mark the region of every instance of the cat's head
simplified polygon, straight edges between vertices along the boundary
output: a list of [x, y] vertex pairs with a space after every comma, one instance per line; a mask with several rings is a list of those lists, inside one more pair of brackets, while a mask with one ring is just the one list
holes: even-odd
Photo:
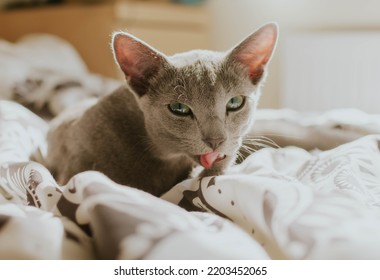
[[266, 67], [270, 59], [276, 44], [278, 29], [276, 24], [271, 23], [263, 26], [229, 51], [223, 53], [218, 52], [198, 50], [167, 56], [151, 47], [142, 41], [127, 33], [119, 32], [114, 34], [112, 44], [115, 58], [124, 74], [130, 89], [134, 92], [139, 105], [144, 114], [146, 128], [156, 147], [164, 154], [168, 156], [179, 154], [186, 154], [205, 167], [210, 168], [215, 161], [222, 160], [226, 157], [234, 159], [243, 139], [253, 122], [254, 113], [260, 94], [259, 90], [266, 73]]

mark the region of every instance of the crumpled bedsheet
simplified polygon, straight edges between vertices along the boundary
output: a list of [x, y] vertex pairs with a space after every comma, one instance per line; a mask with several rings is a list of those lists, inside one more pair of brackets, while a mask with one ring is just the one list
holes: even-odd
[[30, 34], [13, 43], [0, 39], [0, 99], [14, 100], [30, 108], [46, 119], [49, 119], [57, 115], [72, 105], [89, 98], [95, 98], [108, 94], [121, 85], [121, 81], [113, 79], [89, 72], [86, 65], [77, 52], [69, 43], [58, 37], [47, 34]]
[[120, 186], [98, 172], [88, 171], [74, 176], [66, 186], [59, 186], [46, 168], [42, 164], [29, 160], [41, 154], [46, 147], [45, 137], [48, 124], [23, 106], [10, 101], [0, 101], [0, 259], [7, 259], [268, 259], [380, 259], [380, 155], [379, 150], [380, 136], [369, 135], [327, 151], [312, 153], [297, 147], [261, 149], [221, 176], [188, 179], [174, 187], [160, 198], [126, 186]]
[[217, 214], [230, 220], [241, 227], [263, 246], [270, 257], [277, 259], [380, 259], [380, 152], [380, 136], [373, 135], [364, 137], [331, 150], [313, 154], [299, 148], [293, 147], [275, 149], [271, 148], [263, 149], [251, 155], [241, 164], [236, 166], [225, 175], [216, 177], [188, 180], [176, 186], [164, 198], [189, 210], [202, 210]]

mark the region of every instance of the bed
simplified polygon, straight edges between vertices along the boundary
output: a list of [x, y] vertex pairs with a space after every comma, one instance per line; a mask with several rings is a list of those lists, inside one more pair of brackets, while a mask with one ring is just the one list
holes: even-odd
[[46, 135], [50, 119], [77, 102], [107, 94], [120, 85], [120, 81], [110, 79], [90, 73], [74, 49], [67, 43], [58, 38], [46, 35], [28, 36], [16, 44], [0, 40], [0, 259], [376, 259], [380, 258], [380, 116], [352, 109], [333, 110], [322, 114], [297, 112], [290, 110], [259, 110], [246, 149], [239, 162], [223, 175], [219, 176], [188, 179], [178, 184], [160, 198], [126, 186], [121, 186], [94, 170], [75, 175], [67, 185], [58, 185], [42, 161], [46, 150]]

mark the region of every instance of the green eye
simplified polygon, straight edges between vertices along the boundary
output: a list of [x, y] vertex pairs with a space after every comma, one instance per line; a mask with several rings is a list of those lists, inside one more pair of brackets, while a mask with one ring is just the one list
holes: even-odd
[[190, 107], [182, 103], [175, 102], [168, 105], [170, 111], [175, 114], [181, 116], [187, 116], [192, 115], [192, 111], [191, 111]]
[[241, 96], [236, 96], [232, 98], [228, 101], [227, 106], [226, 104], [227, 111], [235, 111], [239, 109], [244, 105], [245, 101], [245, 97], [240, 95]]

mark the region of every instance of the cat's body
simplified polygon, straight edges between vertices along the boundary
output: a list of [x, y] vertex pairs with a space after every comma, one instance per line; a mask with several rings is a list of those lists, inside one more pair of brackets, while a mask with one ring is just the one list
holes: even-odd
[[195, 163], [183, 156], [179, 156], [166, 159], [153, 151], [144, 127], [144, 120], [142, 112], [136, 109], [137, 104], [134, 95], [126, 88], [120, 88], [119, 90], [104, 98], [88, 109], [84, 107], [79, 109], [85, 113], [79, 117], [77, 112], [67, 112], [63, 122], [60, 118], [52, 124], [53, 133], [49, 134], [49, 143], [61, 143], [50, 148], [49, 155], [49, 164], [58, 181], [62, 184], [79, 172], [89, 170], [96, 170], [104, 173], [118, 183], [131, 186], [136, 186], [158, 196], [179, 181], [187, 178]]
[[271, 56], [277, 37], [277, 27], [272, 23], [261, 28], [228, 53], [204, 51], [194, 51], [167, 57], [130, 35], [123, 33], [115, 34], [113, 44], [115, 57], [127, 80], [126, 86], [103, 98], [94, 105], [83, 111], [67, 113], [54, 121], [48, 137], [49, 147], [47, 162], [60, 183], [66, 183], [73, 175], [86, 170], [99, 170], [118, 183], [142, 189], [156, 195], [161, 195], [177, 183], [187, 178], [195, 165], [200, 164], [205, 168], [203, 175], [219, 175], [234, 162], [243, 138], [253, 122], [254, 111], [259, 97], [259, 87], [264, 75], [264, 69]]

